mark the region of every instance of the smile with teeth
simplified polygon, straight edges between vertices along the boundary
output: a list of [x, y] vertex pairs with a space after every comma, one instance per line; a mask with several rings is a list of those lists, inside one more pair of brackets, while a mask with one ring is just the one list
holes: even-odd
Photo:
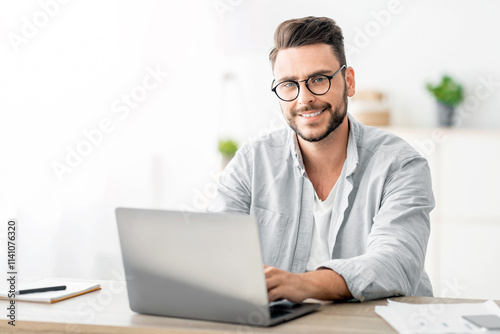
[[317, 112], [309, 114], [299, 114], [300, 116], [305, 117], [313, 117], [318, 115], [322, 113], [323, 111], [324, 113], [324, 109], [322, 110], [321, 110]]

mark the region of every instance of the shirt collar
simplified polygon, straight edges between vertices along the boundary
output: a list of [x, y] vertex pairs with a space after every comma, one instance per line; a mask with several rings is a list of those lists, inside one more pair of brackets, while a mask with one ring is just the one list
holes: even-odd
[[294, 167], [299, 168], [302, 174], [305, 176], [305, 170], [304, 166], [301, 152], [297, 137], [297, 134], [291, 128], [290, 131], [290, 145], [291, 155]]
[[357, 145], [358, 137], [360, 133], [360, 127], [358, 122], [348, 113], [349, 125], [349, 136], [348, 140], [347, 153], [345, 165], [346, 169], [346, 176], [349, 176], [355, 173], [359, 162], [359, 158]]

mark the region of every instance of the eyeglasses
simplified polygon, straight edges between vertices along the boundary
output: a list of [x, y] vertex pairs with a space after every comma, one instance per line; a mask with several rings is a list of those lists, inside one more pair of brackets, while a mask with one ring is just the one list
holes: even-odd
[[[339, 73], [342, 69], [346, 68], [346, 65], [342, 65], [333, 75], [314, 75], [304, 80], [298, 81], [289, 80], [278, 83], [276, 86], [272, 87], [272, 91], [276, 94], [278, 98], [284, 101], [289, 102], [295, 100], [299, 96], [300, 92], [300, 82], [305, 82], [306, 87], [312, 94], [317, 95], [324, 95], [330, 90], [331, 86], [331, 82], [332, 78]], [[275, 80], [273, 80], [272, 85], [274, 85]]]

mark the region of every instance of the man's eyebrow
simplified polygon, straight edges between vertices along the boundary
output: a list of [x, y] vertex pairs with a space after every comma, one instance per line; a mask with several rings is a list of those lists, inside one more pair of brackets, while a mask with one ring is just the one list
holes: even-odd
[[[329, 69], [325, 69], [323, 70], [318, 70], [308, 75], [307, 78], [311, 77], [312, 76], [326, 74], [326, 75], [330, 75], [334, 73], [335, 72]], [[275, 81], [278, 83], [286, 81], [297, 81], [299, 77], [295, 76], [286, 76]]]

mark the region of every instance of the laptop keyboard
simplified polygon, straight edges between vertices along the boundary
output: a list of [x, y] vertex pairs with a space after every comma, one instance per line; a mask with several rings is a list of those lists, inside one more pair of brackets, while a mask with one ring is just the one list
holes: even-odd
[[303, 304], [299, 303], [293, 303], [289, 301], [285, 300], [281, 300], [283, 301], [277, 301], [270, 303], [270, 307], [269, 305], [270, 311], [271, 319], [274, 318], [282, 316], [290, 313], [296, 308], [300, 307]]

